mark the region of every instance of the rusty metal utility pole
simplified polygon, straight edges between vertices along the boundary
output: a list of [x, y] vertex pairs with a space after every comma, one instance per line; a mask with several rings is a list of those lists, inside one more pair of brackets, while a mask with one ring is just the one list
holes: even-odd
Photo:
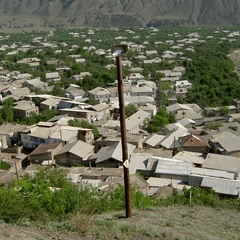
[[124, 99], [124, 95], [122, 77], [122, 71], [121, 56], [117, 56], [116, 59], [117, 72], [118, 86], [119, 103], [120, 111], [120, 121], [121, 133], [122, 153], [123, 162], [124, 176], [124, 180], [125, 196], [126, 214], [126, 218], [131, 217], [131, 206], [130, 185], [130, 180], [129, 167], [128, 150], [127, 146], [126, 127], [125, 112]]

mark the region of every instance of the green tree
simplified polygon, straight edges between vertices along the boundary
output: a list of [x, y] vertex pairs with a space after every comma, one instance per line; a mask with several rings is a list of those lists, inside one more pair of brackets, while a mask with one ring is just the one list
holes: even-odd
[[12, 98], [7, 98], [7, 99], [3, 101], [3, 106], [1, 110], [1, 114], [4, 121], [5, 120], [7, 122], [13, 122], [14, 118], [14, 114], [13, 105], [14, 99]]
[[154, 115], [148, 124], [147, 129], [149, 133], [153, 133], [160, 132], [162, 131], [164, 126], [170, 123], [174, 123], [175, 122], [175, 118], [174, 114], [170, 113], [167, 113], [164, 108], [160, 108], [155, 116]]
[[126, 117], [128, 117], [135, 113], [136, 111], [137, 113], [137, 107], [135, 105], [131, 104], [130, 104], [126, 106], [125, 107], [125, 113]]
[[49, 110], [47, 109], [45, 110], [44, 110], [39, 114], [37, 115], [36, 113], [32, 113], [31, 116], [26, 117], [22, 119], [21, 119], [20, 123], [22, 124], [31, 125], [38, 123], [39, 121], [43, 121], [45, 122], [52, 118], [53, 117], [58, 114], [58, 110], [54, 109]]
[[55, 84], [51, 93], [55, 96], [64, 97], [65, 96], [65, 92], [64, 89], [59, 85], [61, 84]]
[[99, 103], [98, 102], [92, 95], [89, 95], [88, 100], [85, 102], [88, 103], [91, 105], [95, 105]]

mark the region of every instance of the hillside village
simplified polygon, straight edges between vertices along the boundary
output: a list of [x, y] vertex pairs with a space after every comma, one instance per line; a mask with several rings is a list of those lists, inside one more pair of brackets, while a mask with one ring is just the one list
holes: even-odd
[[[116, 71], [115, 60], [111, 52], [111, 45], [107, 48], [104, 44], [110, 40], [98, 38], [98, 30], [81, 28], [68, 30], [66, 42], [51, 41], [57, 33], [53, 32], [31, 35], [31, 43], [22, 41], [7, 44], [11, 39], [11, 35], [3, 34], [0, 38], [0, 52], [1, 56], [0, 69], [0, 88], [2, 105], [8, 99], [13, 98], [12, 106], [15, 122], [4, 122], [0, 127], [1, 161], [8, 162], [11, 166], [9, 170], [0, 170], [0, 182], [4, 183], [21, 178], [25, 173], [32, 174], [40, 167], [62, 167], [75, 184], [88, 183], [105, 191], [123, 183], [123, 166], [121, 142], [117, 80], [105, 87], [95, 86], [86, 91], [78, 84], [91, 78], [95, 74], [87, 67], [92, 56], [98, 56], [106, 64], [98, 63], [104, 71]], [[121, 30], [114, 28], [109, 30], [110, 39], [113, 35], [112, 43], [127, 45], [129, 54], [122, 57], [124, 75], [124, 96], [125, 106], [134, 105], [136, 111], [126, 118], [127, 144], [130, 163], [131, 185], [151, 196], [169, 185], [179, 190], [184, 187], [199, 186], [207, 189], [211, 188], [221, 195], [238, 196], [240, 192], [240, 122], [235, 120], [240, 118], [240, 97], [232, 100], [232, 105], [203, 108], [194, 102], [182, 103], [179, 99], [184, 98], [193, 86], [191, 79], [184, 79], [186, 69], [181, 62], [192, 60], [184, 55], [185, 51], [195, 52], [195, 44], [201, 43], [206, 44], [214, 39], [218, 42], [230, 42], [239, 41], [240, 32], [221, 29], [212, 29], [212, 35], [206, 35], [201, 31], [188, 33], [182, 36], [179, 32], [169, 33], [166, 38], [154, 42], [155, 48], [149, 46], [152, 39], [161, 34], [158, 28], [150, 28], [144, 38], [136, 34], [133, 29]], [[150, 134], [147, 130], [147, 125], [163, 105], [163, 101], [167, 102], [165, 111], [174, 115], [176, 122], [167, 124], [160, 132]], [[47, 120], [28, 125], [20, 123], [22, 119], [38, 115], [47, 110], [56, 110], [57, 114]], [[69, 83], [66, 88], [59, 88], [63, 96], [57, 96], [53, 90], [62, 81], [66, 81], [66, 73], [74, 70], [66, 63], [70, 62], [80, 66], [81, 71], [68, 77]], [[76, 120], [84, 120], [95, 126], [99, 134], [96, 139], [93, 128], [88, 128], [69, 125]], [[155, 67], [164, 62], [168, 67], [157, 69], [155, 76], [160, 77], [155, 79], [151, 72], [145, 72], [152, 63]], [[50, 50], [56, 55], [43, 59], [36, 57], [36, 53], [44, 53]], [[67, 48], [69, 53], [64, 62], [58, 58], [63, 52]], [[159, 45], [165, 45], [161, 53], [156, 50]], [[35, 71], [42, 72], [42, 76], [36, 77]], [[32, 71], [22, 71], [21, 65]], [[162, 83], [170, 88], [160, 89]], [[81, 52], [78, 48], [77, 42], [81, 42]], [[218, 125], [214, 130], [208, 126]], [[8, 59], [15, 59], [12, 63]], [[13, 69], [9, 70], [11, 63]], [[14, 70], [14, 65], [19, 66]], [[144, 176], [145, 180], [138, 175]]]

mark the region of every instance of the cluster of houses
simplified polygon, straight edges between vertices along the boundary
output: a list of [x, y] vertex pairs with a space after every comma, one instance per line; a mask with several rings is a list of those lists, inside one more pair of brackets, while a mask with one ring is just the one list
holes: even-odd
[[[175, 113], [176, 122], [165, 126], [164, 134], [148, 134], [145, 129], [146, 124], [154, 113], [153, 108], [146, 105], [126, 119], [127, 143], [130, 165], [131, 178], [135, 186], [147, 194], [152, 195], [169, 185], [179, 189], [184, 187], [199, 186], [206, 188], [212, 188], [219, 194], [238, 196], [240, 184], [239, 174], [240, 170], [240, 123], [231, 121], [240, 114], [230, 114], [221, 118], [221, 126], [216, 130], [209, 130], [205, 128], [203, 116], [199, 113], [201, 109], [194, 105], [179, 105], [187, 114], [179, 114], [173, 104], [166, 109]], [[111, 114], [117, 111], [104, 102], [93, 106], [89, 105], [82, 105], [73, 107], [73, 114], [70, 108], [62, 108], [63, 112], [46, 122], [40, 122], [31, 126], [7, 123], [0, 125], [0, 141], [3, 160], [17, 163], [18, 177], [36, 171], [39, 165], [46, 166], [58, 166], [65, 169], [74, 182], [79, 184], [87, 182], [101, 189], [107, 190], [123, 182], [123, 166], [120, 127], [120, 121], [111, 119]], [[94, 140], [93, 129], [69, 126], [69, 121], [75, 119], [87, 119], [91, 122], [93, 115], [96, 119], [95, 123], [102, 137]], [[16, 177], [16, 167], [13, 163], [11, 170], [1, 172], [0, 181], [3, 182]], [[76, 102], [58, 99], [58, 104], [68, 106]], [[187, 111], [194, 112], [200, 118], [194, 119], [188, 118]], [[140, 171], [146, 177], [146, 181], [140, 178], [136, 173]], [[99, 121], [96, 116], [101, 116]], [[178, 114], [182, 118], [177, 118]]]
[[[0, 182], [5, 182], [17, 177], [21, 177], [26, 173], [32, 174], [40, 166], [57, 166], [64, 169], [75, 184], [88, 182], [102, 190], [110, 189], [123, 182], [123, 166], [120, 130], [118, 92], [116, 83], [106, 88], [97, 87], [87, 92], [83, 91], [79, 86], [73, 83], [65, 91], [65, 97], [59, 97], [48, 94], [34, 94], [37, 88], [44, 89], [47, 93], [52, 90], [51, 84], [60, 81], [63, 72], [70, 69], [57, 59], [49, 59], [46, 64], [54, 66], [56, 71], [46, 73], [46, 81], [33, 77], [30, 73], [10, 72], [4, 69], [4, 63], [0, 69], [0, 85], [1, 102], [10, 97], [14, 99], [13, 109], [15, 118], [20, 119], [39, 113], [44, 110], [57, 109], [59, 114], [45, 122], [39, 122], [31, 126], [5, 123], [0, 126], [0, 137], [1, 159], [14, 163], [9, 171], [0, 171]], [[240, 119], [240, 99], [235, 99], [232, 106], [227, 106], [229, 114], [221, 116], [221, 108], [211, 108], [202, 109], [196, 104], [181, 104], [177, 103], [177, 97], [184, 97], [192, 85], [188, 80], [181, 80], [186, 69], [180, 65], [172, 69], [158, 71], [162, 76], [160, 81], [169, 81], [172, 87], [170, 91], [166, 92], [168, 100], [166, 111], [175, 115], [176, 122], [165, 126], [164, 134], [150, 134], [146, 132], [147, 123], [157, 112], [155, 98], [157, 91], [156, 82], [146, 79], [142, 74], [143, 68], [132, 65], [131, 61], [123, 59], [122, 64], [129, 68], [130, 74], [124, 78], [124, 96], [125, 106], [132, 104], [136, 107], [137, 111], [126, 119], [127, 145], [130, 164], [131, 184], [148, 195], [154, 195], [164, 187], [169, 186], [180, 189], [184, 187], [199, 186], [213, 189], [220, 194], [234, 196], [238, 196], [240, 192], [240, 124], [234, 119]], [[119, 42], [128, 45], [129, 49], [138, 53], [135, 58], [145, 64], [158, 63], [162, 61], [177, 62], [185, 59], [184, 55], [179, 49], [184, 48], [194, 52], [194, 43], [208, 41], [209, 37], [204, 40], [196, 33], [189, 34], [184, 40], [176, 33], [171, 36], [174, 40], [168, 40], [169, 49], [159, 56], [156, 50], [145, 50], [149, 40], [140, 45], [127, 41]], [[110, 51], [91, 47], [91, 37], [95, 32], [90, 30], [85, 34], [70, 33], [73, 38], [84, 38], [87, 45], [84, 50], [111, 58]], [[94, 140], [93, 129], [69, 126], [69, 120], [86, 120], [96, 126], [101, 137]], [[7, 51], [9, 55], [14, 55], [21, 51], [25, 52], [32, 47], [27, 45], [17, 46], [2, 45], [0, 51]], [[18, 59], [19, 64], [26, 64], [33, 68], [38, 68], [41, 62], [37, 57]], [[44, 41], [39, 36], [33, 42], [44, 47], [54, 47], [59, 52], [58, 46]], [[68, 56], [72, 58], [79, 64], [87, 64], [80, 54], [73, 54]], [[89, 72], [82, 72], [72, 77], [73, 82], [93, 74]], [[210, 123], [219, 123], [218, 130], [210, 130], [205, 127]], [[226, 32], [227, 38], [232, 40], [240, 35]], [[90, 99], [94, 99], [98, 103], [94, 105], [85, 102]], [[145, 176], [146, 181], [138, 176], [139, 171]], [[151, 28], [151, 34], [157, 34], [158, 30]], [[133, 32], [128, 32], [134, 39], [138, 39]], [[34, 99], [40, 100], [38, 107], [34, 103]], [[125, 37], [118, 37], [117, 40], [126, 40]], [[221, 33], [215, 30], [214, 34]], [[72, 50], [77, 47], [71, 46]]]

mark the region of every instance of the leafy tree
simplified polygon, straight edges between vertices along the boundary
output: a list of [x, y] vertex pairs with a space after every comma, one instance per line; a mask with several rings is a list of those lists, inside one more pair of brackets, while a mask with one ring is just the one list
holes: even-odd
[[95, 105], [99, 103], [98, 102], [92, 95], [89, 95], [88, 100], [85, 102], [88, 103], [91, 105]]
[[45, 111], [44, 109], [41, 113], [37, 115], [36, 113], [32, 113], [31, 116], [23, 118], [23, 120], [22, 118], [20, 122], [21, 124], [32, 125], [38, 123], [39, 121], [43, 121], [45, 122], [52, 118], [53, 117], [58, 114], [58, 110], [54, 109], [48, 110], [47, 108]]
[[131, 104], [130, 104], [126, 106], [125, 107], [125, 113], [126, 117], [128, 117], [135, 113], [136, 111], [137, 113], [137, 107], [135, 105]]
[[[35, 106], [40, 106], [41, 100], [41, 98], [37, 97], [35, 98], [33, 98], [32, 101], [34, 102]], [[40, 90], [42, 89], [39, 88], [35, 88]], [[35, 93], [37, 94], [36, 91]]]
[[[39, 94], [47, 94], [47, 91], [41, 88], [35, 87], [37, 88], [34, 88], [33, 92], [38, 95]], [[39, 102], [39, 99], [37, 99], [36, 102], [33, 100], [36, 106], [38, 106]]]
[[14, 114], [13, 105], [14, 99], [12, 98], [8, 98], [3, 101], [3, 106], [1, 110], [1, 115], [4, 121], [5, 120], [7, 122], [13, 122], [14, 118]]
[[161, 132], [159, 131], [163, 130], [163, 128], [164, 126], [170, 123], [174, 123], [175, 122], [175, 118], [174, 114], [170, 113], [167, 113], [164, 108], [160, 108], [155, 116], [154, 115], [148, 124], [147, 129], [149, 133]]
[[193, 61], [185, 61], [184, 65], [186, 69], [186, 74], [181, 78], [188, 79], [193, 85], [192, 89], [189, 90], [187, 94], [187, 101], [196, 103], [202, 107], [211, 106], [223, 106], [230, 105], [233, 98], [237, 98], [240, 93], [240, 83], [239, 78], [234, 71], [234, 65], [230, 58], [227, 55], [231, 47], [230, 43], [226, 44], [216, 44], [216, 42], [210, 42], [207, 44], [196, 44], [195, 49], [195, 53], [186, 53]]
[[51, 93], [53, 93], [51, 94], [55, 96], [64, 97], [65, 96], [65, 92], [64, 89], [59, 85], [61, 84], [55, 84]]

